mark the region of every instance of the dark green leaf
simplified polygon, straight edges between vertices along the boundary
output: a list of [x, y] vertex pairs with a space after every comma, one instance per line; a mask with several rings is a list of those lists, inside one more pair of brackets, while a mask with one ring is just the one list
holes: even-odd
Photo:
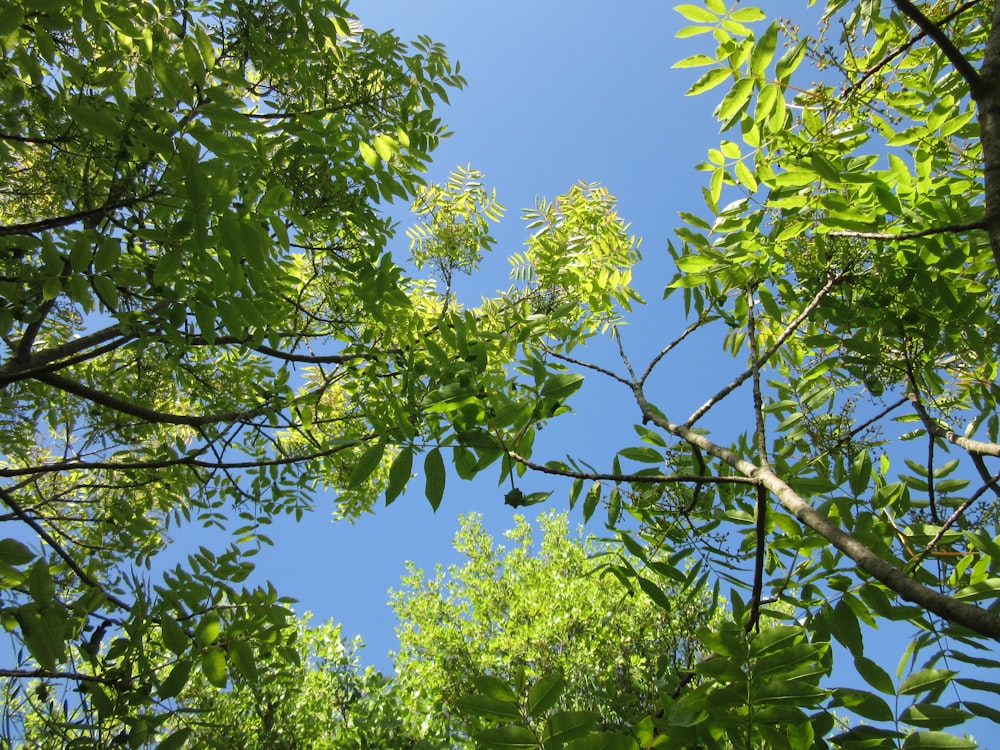
[[33, 559], [34, 555], [28, 547], [22, 543], [14, 539], [7, 538], [0, 541], [0, 561], [12, 566], [16, 566], [25, 564]]
[[549, 673], [541, 677], [532, 687], [527, 698], [526, 710], [529, 716], [538, 717], [547, 711], [557, 702], [565, 687], [565, 681], [560, 673]]
[[957, 673], [951, 670], [941, 669], [923, 669], [909, 675], [902, 683], [899, 689], [899, 695], [913, 695], [930, 691], [937, 691], [945, 687]]
[[545, 723], [543, 738], [546, 743], [564, 743], [582, 736], [592, 729], [600, 719], [600, 714], [592, 711], [558, 711], [549, 716]]
[[408, 445], [403, 447], [393, 461], [388, 474], [388, 482], [385, 492], [385, 499], [386, 505], [391, 504], [403, 491], [411, 476], [413, 460], [413, 447]]
[[522, 717], [517, 707], [514, 703], [498, 700], [486, 695], [471, 695], [458, 698], [455, 703], [457, 709], [466, 714], [491, 719], [510, 721], [520, 721]]
[[427, 455], [424, 462], [425, 482], [425, 494], [433, 509], [437, 510], [442, 500], [445, 486], [446, 476], [445, 467], [441, 453], [438, 448], [434, 448]]
[[210, 684], [220, 689], [225, 687], [227, 683], [227, 668], [225, 656], [221, 648], [213, 647], [205, 651], [201, 660], [201, 668], [203, 673]]
[[352, 469], [348, 482], [348, 489], [356, 489], [367, 480], [375, 471], [379, 467], [385, 452], [386, 447], [384, 443], [377, 443], [367, 448], [357, 461]]
[[475, 734], [475, 738], [481, 747], [496, 750], [538, 749], [538, 742], [533, 734], [526, 728], [517, 726], [507, 726], [484, 730]]
[[903, 742], [903, 750], [975, 750], [978, 746], [976, 742], [940, 732], [934, 731], [922, 731], [909, 735]]

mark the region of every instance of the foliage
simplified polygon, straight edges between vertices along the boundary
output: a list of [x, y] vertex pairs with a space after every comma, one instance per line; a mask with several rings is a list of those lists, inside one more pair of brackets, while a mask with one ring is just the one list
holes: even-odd
[[260, 665], [255, 680], [239, 680], [230, 691], [217, 691], [204, 679], [193, 680], [180, 698], [183, 709], [180, 722], [193, 730], [189, 748], [240, 748], [266, 750], [301, 748], [338, 750], [380, 748], [431, 748], [411, 735], [404, 726], [408, 707], [392, 679], [361, 663], [361, 639], [344, 640], [339, 627], [329, 624], [311, 627], [307, 617], [298, 621], [297, 660], [275, 659]]
[[[624, 330], [612, 327], [621, 361], [587, 361], [567, 355], [587, 331], [603, 329], [603, 309], [625, 317], [636, 297], [604, 293], [610, 308], [576, 304], [588, 321], [556, 324], [525, 345], [505, 394], [540, 393], [587, 373], [617, 382], [640, 413], [639, 444], [622, 447], [600, 472], [581, 459], [533, 461], [524, 424], [506, 418], [514, 407], [494, 401], [489, 423], [505, 454], [500, 476], [512, 483], [529, 470], [573, 479], [570, 504], [582, 498], [585, 518], [605, 503], [611, 525], [630, 517], [618, 534], [623, 545], [677, 585], [681, 597], [714, 579], [731, 585], [732, 623], [698, 634], [711, 656], [661, 699], [662, 709], [636, 728], [638, 744], [702, 747], [973, 747], [974, 742], [950, 734], [975, 715], [998, 720], [995, 681], [979, 677], [1000, 666], [988, 649], [1000, 636], [997, 517], [998, 477], [985, 461], [1000, 456], [997, 372], [997, 261], [1000, 257], [999, 90], [994, 86], [1000, 57], [988, 3], [828, 2], [811, 37], [792, 22], [771, 22], [756, 8], [707, 0], [677, 8], [691, 23], [680, 35], [703, 45], [677, 67], [706, 69], [689, 88], [692, 95], [722, 90], [715, 115], [724, 135], [703, 164], [707, 218], [686, 213], [670, 250], [677, 266], [657, 321], [687, 319], [644, 366], [632, 365]], [[913, 636], [898, 670], [865, 647], [864, 630], [880, 628]], [[719, 382], [691, 407], [663, 373], [668, 361]], [[733, 366], [705, 366], [683, 348], [699, 336], [719, 339]], [[511, 731], [483, 738], [483, 746], [549, 747], [543, 735]], [[860, 683], [845, 689], [828, 683], [835, 656], [852, 664]], [[536, 257], [545, 259], [548, 239], [566, 241], [557, 222], [541, 222]], [[514, 702], [507, 719], [529, 726], [534, 714]], [[611, 563], [607, 571], [641, 585], [642, 573]], [[580, 279], [562, 280], [552, 287], [574, 300]], [[540, 311], [557, 321], [563, 311], [552, 305]], [[745, 425], [734, 426], [731, 414], [747, 414]]]
[[[678, 66], [704, 69], [689, 93], [723, 92], [714, 114], [724, 134], [704, 163], [706, 216], [683, 215], [659, 321], [685, 320], [643, 367], [633, 366], [621, 323], [643, 312], [630, 284], [639, 246], [604, 187], [582, 184], [527, 213], [532, 235], [514, 262], [514, 286], [470, 310], [450, 297], [450, 274], [474, 268], [500, 208], [470, 169], [427, 189], [418, 175], [444, 131], [433, 105], [463, 83], [438, 45], [366, 31], [336, 2], [144, 3], [139, 9], [22, 0], [0, 20], [4, 73], [0, 78], [0, 326], [6, 349], [0, 366], [4, 520], [17, 529], [0, 542], [0, 616], [23, 649], [10, 677], [8, 711], [55, 696], [66, 716], [45, 729], [85, 747], [157, 739], [193, 671], [216, 687], [250, 679], [270, 658], [295, 662], [289, 612], [271, 588], [240, 589], [271, 516], [308, 510], [311, 490], [331, 487], [346, 518], [401, 495], [422, 458], [423, 490], [435, 509], [442, 500], [448, 460], [463, 479], [496, 465], [510, 506], [542, 502], [550, 493], [522, 494], [518, 480], [531, 470], [572, 480], [570, 499], [589, 519], [602, 503], [630, 558], [609, 560], [604, 571], [670, 610], [660, 582], [669, 581], [678, 599], [702, 593], [713, 580], [731, 585], [732, 622], [698, 631], [709, 658], [660, 689], [657, 708], [634, 727], [633, 741], [594, 733], [593, 716], [581, 715], [569, 735], [556, 730], [575, 718], [543, 695], [576, 700], [550, 672], [473, 686], [510, 722], [502, 733], [479, 735], [484, 745], [601, 747], [603, 743], [715, 747], [972, 747], [953, 733], [973, 714], [999, 720], [996, 682], [967, 673], [1000, 667], [987, 649], [1000, 638], [997, 514], [1000, 478], [985, 462], [1000, 456], [997, 372], [997, 265], [1000, 260], [1000, 43], [986, 2], [828, 1], [813, 36], [743, 4], [679, 5], [698, 50]], [[580, 457], [542, 463], [532, 458], [536, 433], [567, 410], [586, 373], [616, 382], [640, 416], [636, 444], [622, 447], [599, 472]], [[234, 511], [242, 523], [227, 551], [201, 550], [153, 586], [130, 568], [149, 565], [185, 522], [219, 525]], [[413, 258], [446, 282], [407, 278], [385, 248], [391, 230], [376, 203], [411, 198], [425, 223], [411, 234]], [[914, 634], [896, 675], [865, 647], [862, 627]], [[689, 407], [664, 372], [668, 360], [714, 384], [701, 406]], [[571, 351], [610, 330], [621, 362], [587, 362]], [[708, 365], [684, 349], [699, 336], [719, 340], [731, 366]], [[847, 659], [866, 688], [830, 686], [833, 659]], [[721, 404], [746, 424], [714, 421]]]
[[[316, 487], [337, 488], [340, 513], [351, 518], [371, 507], [380, 489], [399, 490], [395, 460], [432, 403], [423, 400], [431, 385], [451, 377], [431, 358], [414, 365], [405, 348], [422, 339], [454, 359], [443, 297], [420, 280], [408, 280], [386, 249], [392, 229], [378, 204], [418, 196], [429, 155], [446, 132], [433, 107], [464, 83], [439, 45], [424, 37], [406, 45], [392, 34], [366, 30], [339, 2], [178, 2], [162, 0], [126, 5], [19, 0], [5, 5], [0, 24], [0, 331], [5, 346], [0, 367], [0, 518], [9, 530], [0, 541], [0, 618], [13, 639], [4, 726], [17, 735], [17, 719], [51, 697], [60, 708], [47, 730], [70, 746], [105, 746], [116, 736], [135, 745], [155, 740], [187, 680], [199, 673], [216, 688], [253, 677], [261, 665], [295, 654], [289, 609], [272, 588], [243, 586], [273, 516], [307, 512]], [[159, 557], [174, 536], [197, 524], [233, 533], [228, 549], [201, 549], [171, 570]]]
[[459, 736], [456, 708], [461, 715], [464, 696], [478, 692], [479, 678], [508, 685], [511, 699], [547, 675], [558, 674], [565, 690], [542, 707], [530, 705], [528, 714], [538, 717], [549, 708], [593, 715], [604, 727], [621, 729], [655, 711], [660, 690], [698, 658], [692, 634], [700, 625], [710, 622], [715, 607], [707, 595], [676, 599], [669, 582], [658, 582], [673, 605], [668, 613], [617, 578], [598, 575], [594, 555], [628, 555], [598, 544], [593, 538], [574, 538], [569, 535], [567, 513], [540, 515], [541, 541], [535, 547], [529, 522], [516, 515], [514, 528], [506, 534], [511, 546], [495, 545], [476, 515], [464, 516], [454, 544], [466, 563], [438, 570], [432, 578], [411, 566], [400, 590], [393, 593], [390, 600], [398, 619], [399, 652], [396, 657], [397, 680], [404, 691], [421, 690], [437, 698], [442, 716], [452, 717], [453, 736]]

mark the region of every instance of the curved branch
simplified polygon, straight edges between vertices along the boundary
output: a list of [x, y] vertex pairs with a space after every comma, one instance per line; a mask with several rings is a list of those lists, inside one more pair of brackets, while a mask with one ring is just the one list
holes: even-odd
[[926, 430], [935, 437], [941, 438], [952, 444], [962, 448], [972, 455], [1000, 457], [1000, 444], [974, 440], [959, 435], [952, 430], [944, 427], [930, 417], [919, 397], [916, 393], [910, 393], [908, 397]]
[[141, 405], [126, 401], [108, 393], [84, 385], [80, 382], [51, 373], [37, 373], [32, 378], [58, 389], [113, 410], [153, 423], [174, 424], [194, 427], [217, 423], [241, 421], [258, 416], [266, 411], [269, 407], [263, 406], [253, 409], [198, 416], [176, 414], [157, 411]]

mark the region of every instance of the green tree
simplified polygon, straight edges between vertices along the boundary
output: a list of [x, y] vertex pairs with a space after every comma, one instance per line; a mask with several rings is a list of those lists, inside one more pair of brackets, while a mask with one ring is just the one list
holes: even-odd
[[[0, 304], [0, 503], [6, 531], [0, 542], [0, 619], [14, 640], [15, 662], [2, 665], [12, 714], [52, 695], [66, 711], [50, 730], [77, 746], [105, 746], [114, 738], [152, 742], [193, 670], [217, 687], [256, 673], [256, 662], [295, 655], [289, 610], [272, 588], [243, 586], [272, 516], [308, 512], [313, 489], [336, 488], [341, 515], [353, 516], [370, 508], [382, 488], [398, 494], [414, 436], [425, 427], [426, 393], [452, 377], [447, 368], [458, 357], [446, 294], [426, 280], [407, 279], [386, 248], [392, 227], [378, 205], [396, 198], [413, 199], [425, 189], [420, 174], [445, 130], [433, 108], [463, 82], [439, 45], [424, 37], [406, 45], [393, 35], [365, 29], [339, 2], [195, 1], [156, 0], [133, 5], [13, 0], [0, 13]], [[165, 574], [156, 556], [189, 524], [231, 528], [234, 537], [228, 550], [202, 549]], [[470, 270], [458, 244], [483, 241], [476, 237], [449, 237], [448, 253], [435, 268]], [[430, 207], [466, 200], [461, 189], [424, 202]], [[494, 346], [489, 367], [501, 368], [506, 354]], [[502, 209], [491, 201], [474, 205], [495, 218]], [[440, 358], [412, 348], [423, 340]], [[434, 246], [418, 257], [434, 263]], [[487, 372], [484, 359], [469, 371]]]
[[[635, 296], [606, 295], [586, 307], [592, 325], [610, 318], [619, 359], [592, 361], [570, 350], [580, 343], [575, 323], [528, 342], [506, 393], [545, 392], [584, 374], [616, 382], [639, 416], [637, 445], [624, 446], [598, 471], [584, 460], [540, 461], [531, 456], [530, 426], [496, 418], [491, 423], [513, 486], [527, 470], [572, 478], [571, 503], [582, 497], [587, 518], [604, 502], [613, 525], [627, 513], [642, 525], [620, 530], [621, 543], [666, 552], [675, 580], [704, 581], [697, 572], [730, 584], [733, 622], [698, 633], [710, 657], [691, 671], [698, 677], [661, 696], [662, 710], [635, 728], [635, 742], [645, 747], [975, 747], [955, 734], [973, 715], [1000, 721], [996, 680], [968, 671], [1000, 669], [992, 653], [1000, 639], [998, 518], [999, 474], [986, 462], [999, 456], [998, 307], [1000, 115], [1000, 48], [994, 3], [828, 0], [812, 34], [747, 5], [706, 0], [677, 8], [692, 23], [680, 34], [701, 49], [677, 63], [680, 69], [703, 68], [688, 93], [721, 92], [714, 114], [723, 134], [703, 163], [705, 216], [686, 214], [670, 249], [677, 267], [656, 320], [685, 320], [645, 362], [636, 361], [627, 329], [614, 327]], [[555, 279], [557, 294], [587, 300], [572, 264], [547, 259], [571, 256], [580, 239], [542, 215], [532, 257], [538, 279]], [[510, 707], [508, 719], [482, 738], [484, 747], [551, 745]], [[890, 628], [913, 640], [899, 669], [865, 646], [863, 628]], [[699, 336], [718, 340], [734, 365], [708, 368], [684, 351]], [[680, 392], [665, 372], [668, 364], [719, 381], [702, 393]], [[836, 644], [858, 678], [850, 688], [829, 685]], [[775, 602], [792, 611], [783, 624], [761, 618]], [[515, 699], [487, 686], [478, 695], [513, 707]], [[583, 737], [567, 747], [594, 747], [602, 740]], [[624, 282], [634, 260], [612, 255], [622, 266]]]
[[631, 559], [622, 551], [600, 544], [592, 537], [574, 537], [569, 533], [567, 513], [543, 513], [539, 518], [540, 542], [534, 543], [531, 524], [522, 516], [515, 516], [515, 527], [506, 534], [511, 547], [495, 544], [476, 514], [463, 517], [454, 548], [466, 558], [464, 564], [437, 570], [432, 578], [411, 566], [400, 590], [394, 592], [390, 600], [397, 617], [400, 648], [395, 660], [399, 689], [433, 696], [454, 737], [460, 736], [461, 719], [454, 718], [463, 698], [477, 691], [477, 678], [487, 676], [513, 686], [518, 693], [548, 673], [560, 673], [567, 688], [553, 707], [560, 710], [596, 712], [607, 727], [624, 728], [655, 711], [661, 689], [698, 659], [700, 649], [692, 635], [698, 627], [712, 621], [715, 604], [707, 594], [682, 599], [673, 597], [669, 585], [662, 595], [670, 599], [669, 612], [632, 588], [629, 582], [601, 572], [595, 556], [622, 556], [622, 563]]

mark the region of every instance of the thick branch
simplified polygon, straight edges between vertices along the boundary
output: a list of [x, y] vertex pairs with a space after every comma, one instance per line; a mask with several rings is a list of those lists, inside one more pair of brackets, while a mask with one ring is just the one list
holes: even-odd
[[131, 202], [119, 202], [108, 204], [92, 209], [77, 212], [63, 216], [21, 224], [11, 225], [0, 225], [0, 236], [30, 236], [38, 233], [71, 225], [82, 222], [89, 224], [99, 222], [117, 210], [128, 206]]
[[909, 398], [926, 430], [932, 435], [943, 439], [965, 450], [972, 455], [1000, 457], [1000, 444], [973, 440], [960, 435], [951, 430], [944, 427], [930, 417], [916, 393], [910, 393]]
[[982, 94], [982, 80], [979, 74], [964, 55], [954, 44], [940, 26], [925, 15], [909, 0], [894, 0], [896, 6], [920, 28], [926, 35], [930, 37], [968, 84], [973, 98], [978, 100]]
[[685, 426], [672, 423], [650, 405], [640, 387], [633, 385], [633, 393], [645, 419], [728, 464], [742, 474], [755, 480], [777, 498], [783, 507], [791, 513], [804, 525], [817, 533], [852, 560], [863, 571], [879, 581], [908, 601], [915, 603], [949, 621], [1000, 642], [1000, 617], [977, 606], [965, 603], [922, 585], [884, 560], [863, 544], [842, 530], [811, 506], [782, 479], [771, 470], [757, 466]]
[[980, 125], [980, 138], [983, 150], [984, 164], [984, 220], [996, 265], [1000, 270], [1000, 82], [1000, 15], [1000, 3], [996, 3], [993, 10], [993, 20], [986, 47], [980, 75], [981, 82], [979, 95], [976, 99]]
[[183, 415], [157, 411], [141, 405], [126, 401], [110, 394], [84, 385], [80, 382], [51, 373], [40, 373], [33, 376], [36, 380], [105, 407], [152, 423], [175, 424], [195, 427], [212, 424], [241, 421], [258, 416], [269, 408], [264, 406], [244, 411], [238, 411], [196, 416], [192, 415]]

